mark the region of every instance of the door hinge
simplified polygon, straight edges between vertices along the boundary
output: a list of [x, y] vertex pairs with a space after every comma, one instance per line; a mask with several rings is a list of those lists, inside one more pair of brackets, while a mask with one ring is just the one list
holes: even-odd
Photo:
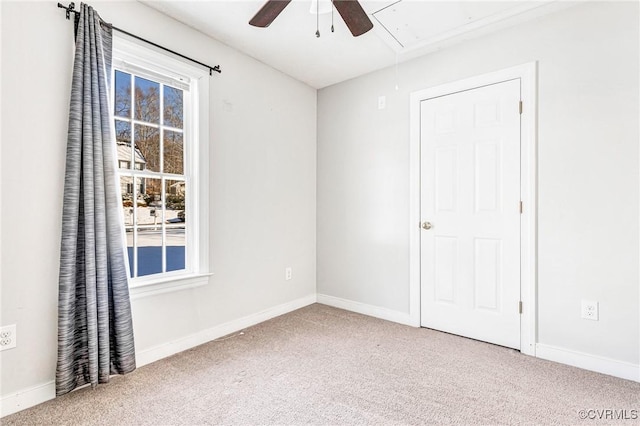
[[523, 305], [522, 301], [519, 301], [518, 306], [519, 315], [520, 314], [524, 313], [523, 312]]
[[523, 203], [521, 200], [519, 203], [519, 209], [521, 215], [523, 212]]
[[522, 114], [523, 112], [523, 102], [521, 101], [519, 101], [519, 114]]

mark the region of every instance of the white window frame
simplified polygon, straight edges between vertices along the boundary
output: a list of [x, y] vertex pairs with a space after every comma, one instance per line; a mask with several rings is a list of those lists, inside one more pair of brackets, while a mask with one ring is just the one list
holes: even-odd
[[[189, 184], [189, 192], [185, 207], [188, 217], [186, 229], [186, 249], [185, 270], [168, 272], [129, 279], [131, 299], [205, 285], [209, 282], [209, 219], [208, 209], [209, 199], [207, 188], [209, 177], [209, 130], [208, 126], [209, 104], [209, 71], [199, 67], [194, 66], [168, 54], [141, 44], [115, 33], [113, 37], [113, 61], [112, 82], [115, 83], [115, 68], [189, 91], [189, 95], [184, 97], [185, 119], [184, 124], [185, 170]], [[123, 233], [123, 246], [127, 248], [126, 237]], [[121, 219], [124, 224], [124, 213], [121, 209]]]

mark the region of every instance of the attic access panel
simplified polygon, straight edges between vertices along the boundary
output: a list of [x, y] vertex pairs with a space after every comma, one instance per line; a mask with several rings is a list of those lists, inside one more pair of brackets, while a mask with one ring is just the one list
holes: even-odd
[[400, 0], [373, 13], [373, 17], [378, 21], [382, 30], [378, 32], [393, 49], [399, 52], [404, 52], [439, 42], [507, 19], [529, 10], [548, 3], [548, 1], [485, 1], [414, 1]]

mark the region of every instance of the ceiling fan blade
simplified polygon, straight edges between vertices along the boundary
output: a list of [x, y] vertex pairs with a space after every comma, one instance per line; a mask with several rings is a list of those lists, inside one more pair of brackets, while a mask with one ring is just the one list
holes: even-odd
[[333, 4], [340, 14], [354, 37], [360, 36], [373, 28], [373, 24], [360, 4], [357, 0], [334, 0]]
[[268, 27], [290, 2], [292, 0], [268, 0], [249, 22], [250, 25], [258, 27]]

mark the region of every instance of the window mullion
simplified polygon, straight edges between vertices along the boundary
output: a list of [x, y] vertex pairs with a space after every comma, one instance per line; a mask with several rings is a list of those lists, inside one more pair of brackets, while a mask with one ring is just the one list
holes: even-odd
[[132, 123], [135, 124], [143, 125], [147, 127], [158, 129], [160, 128], [160, 125], [156, 123], [150, 123], [146, 121], [142, 120], [132, 119]]
[[[182, 129], [177, 128], [165, 125], [164, 126], [165, 130], [171, 131], [173, 132], [180, 133], [184, 134], [184, 130]], [[184, 119], [183, 117], [183, 121], [184, 123]]]
[[[160, 179], [164, 176], [167, 174], [163, 174], [158, 172], [149, 171], [151, 172], [143, 171], [138, 171], [135, 170], [131, 171], [134, 175], [140, 178], [153, 179]], [[181, 177], [181, 174], [177, 176]]]

